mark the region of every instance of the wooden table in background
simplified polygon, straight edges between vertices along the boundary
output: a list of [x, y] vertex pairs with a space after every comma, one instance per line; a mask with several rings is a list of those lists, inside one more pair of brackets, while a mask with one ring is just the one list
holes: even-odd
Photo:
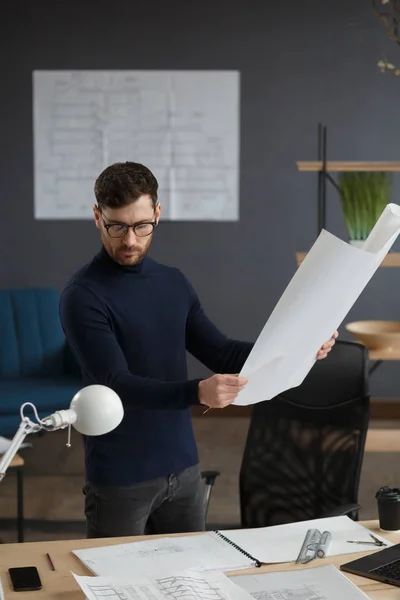
[[365, 449], [366, 452], [400, 452], [400, 429], [389, 429], [369, 428], [367, 435]]
[[[81, 540], [72, 540], [0, 545], [0, 572], [6, 600], [12, 598], [22, 600], [21, 593], [12, 591], [7, 570], [9, 567], [30, 566], [37, 566], [43, 585], [42, 590], [30, 592], [22, 595], [30, 600], [84, 600], [84, 595], [72, 576], [71, 571], [78, 575], [87, 575], [91, 574], [71, 552], [76, 549], [138, 541], [152, 537], [163, 537], [161, 536], [149, 536], [145, 537], [134, 537]], [[274, 564], [255, 569], [237, 571], [236, 574], [246, 574], [276, 571], [287, 571], [297, 569], [310, 568], [328, 563], [338, 566], [367, 554], [355, 553], [354, 554], [331, 557], [312, 562], [307, 565], [301, 566], [294, 563]], [[373, 600], [400, 600], [400, 588], [392, 586], [357, 576], [346, 574], [352, 582], [358, 586]], [[376, 520], [362, 523], [372, 531], [379, 532]], [[383, 534], [391, 541], [400, 543], [400, 534]], [[50, 554], [56, 569], [52, 572], [46, 557], [46, 553]]]

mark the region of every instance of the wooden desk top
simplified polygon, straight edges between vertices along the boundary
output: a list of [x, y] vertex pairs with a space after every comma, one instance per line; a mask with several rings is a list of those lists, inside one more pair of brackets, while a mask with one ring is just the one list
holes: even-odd
[[[12, 590], [7, 569], [11, 567], [35, 565], [38, 569], [43, 585], [42, 590], [28, 592], [22, 595], [26, 600], [84, 600], [84, 595], [72, 576], [71, 571], [78, 575], [92, 575], [70, 551], [90, 547], [109, 545], [142, 540], [149, 537], [131, 537], [90, 540], [85, 539], [0, 545], [0, 573], [6, 600], [13, 598], [21, 600], [21, 594]], [[373, 600], [400, 600], [400, 588], [392, 586], [350, 574], [345, 574]], [[308, 568], [330, 563], [338, 566], [362, 556], [367, 553], [354, 554], [337, 556], [312, 562], [303, 566], [292, 563], [276, 564], [254, 569], [236, 571], [235, 574], [245, 574]], [[374, 531], [379, 532], [377, 521], [367, 521], [362, 524]], [[400, 533], [382, 535], [394, 542], [400, 542]], [[51, 570], [46, 557], [46, 553], [50, 554], [57, 571]]]
[[24, 460], [20, 455], [16, 454], [12, 460], [9, 466], [9, 468], [18, 467], [24, 466]]

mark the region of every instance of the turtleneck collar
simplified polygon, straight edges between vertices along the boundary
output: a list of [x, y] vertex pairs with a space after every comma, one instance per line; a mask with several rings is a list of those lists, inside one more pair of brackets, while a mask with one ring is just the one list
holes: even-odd
[[140, 263], [133, 265], [122, 265], [118, 263], [111, 257], [103, 246], [102, 247], [98, 255], [98, 260], [103, 264], [108, 267], [113, 269], [118, 270], [122, 273], [139, 273], [143, 272], [146, 262], [146, 255]]

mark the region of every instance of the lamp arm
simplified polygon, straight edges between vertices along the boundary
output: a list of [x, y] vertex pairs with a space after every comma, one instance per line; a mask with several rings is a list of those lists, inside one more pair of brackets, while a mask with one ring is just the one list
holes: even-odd
[[[39, 417], [36, 407], [30, 402], [25, 403], [20, 407], [21, 423], [7, 450], [0, 460], [0, 482], [4, 478], [6, 471], [26, 436], [31, 433], [35, 433], [42, 430], [51, 431], [68, 428], [68, 439], [67, 446], [71, 446], [70, 441], [71, 426], [73, 425], [77, 431], [85, 435], [103, 435], [113, 430], [121, 423], [124, 413], [122, 403], [118, 395], [110, 388], [97, 384], [86, 387], [76, 393], [71, 402], [69, 409], [57, 411], [43, 419]], [[30, 406], [33, 411], [36, 423], [25, 416], [23, 411], [26, 406]]]
[[28, 417], [24, 417], [9, 447], [5, 453], [2, 457], [0, 463], [0, 481], [4, 478], [6, 471], [25, 438], [28, 434], [36, 432], [42, 429], [41, 425], [35, 423], [31, 421]]

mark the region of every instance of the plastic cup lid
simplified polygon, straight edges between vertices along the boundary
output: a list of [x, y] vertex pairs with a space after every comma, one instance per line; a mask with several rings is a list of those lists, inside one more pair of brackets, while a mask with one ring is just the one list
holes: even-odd
[[389, 501], [400, 501], [400, 489], [398, 488], [392, 488], [388, 486], [382, 486], [376, 493], [375, 497], [378, 499], [383, 499]]

